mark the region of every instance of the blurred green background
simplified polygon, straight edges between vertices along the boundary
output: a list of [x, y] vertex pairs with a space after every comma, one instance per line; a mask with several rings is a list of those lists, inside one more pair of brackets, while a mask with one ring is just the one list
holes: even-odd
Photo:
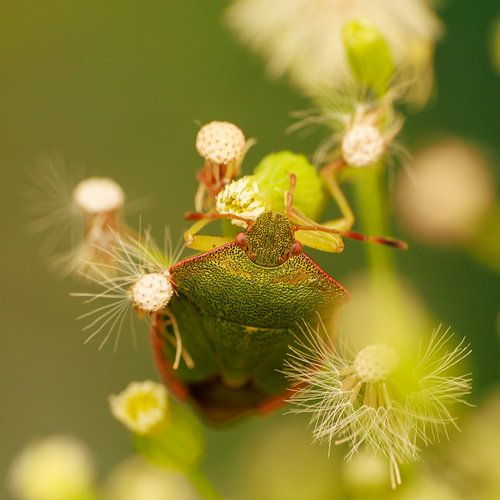
[[[40, 154], [62, 154], [69, 168], [84, 165], [86, 174], [114, 177], [132, 198], [150, 195], [155, 207], [143, 213], [143, 221], [151, 223], [158, 236], [166, 224], [177, 236], [185, 226], [181, 214], [193, 208], [195, 173], [202, 164], [193, 147], [198, 122], [229, 119], [258, 141], [245, 162], [248, 171], [264, 153], [286, 148], [311, 154], [316, 142], [284, 134], [292, 111], [309, 107], [309, 102], [290, 89], [286, 82], [271, 82], [265, 76], [262, 63], [238, 43], [222, 24], [222, 12], [227, 2], [198, 0], [133, 2], [57, 1], [8, 3], [3, 6], [0, 21], [0, 143], [2, 243], [2, 264], [0, 362], [0, 470], [3, 476], [11, 457], [28, 439], [59, 431], [77, 434], [91, 446], [102, 474], [131, 451], [126, 432], [111, 418], [106, 397], [124, 388], [130, 381], [156, 377], [144, 324], [136, 350], [126, 334], [116, 355], [110, 345], [97, 352], [97, 343], [83, 344], [84, 335], [75, 319], [82, 310], [81, 303], [67, 294], [82, 287], [77, 281], [57, 279], [38, 255], [40, 239], [28, 233], [29, 209], [22, 190], [30, 181], [29, 172]], [[468, 2], [448, 0], [439, 12], [446, 26], [446, 37], [438, 44], [436, 58], [437, 97], [420, 113], [408, 116], [402, 139], [412, 149], [437, 134], [454, 133], [479, 143], [498, 161], [500, 82], [489, 61], [488, 35], [494, 16], [499, 13], [497, 1]], [[397, 256], [400, 269], [413, 283], [436, 318], [470, 340], [472, 344], [475, 400], [497, 382], [499, 359], [498, 333], [500, 288], [498, 276], [460, 250], [440, 250], [411, 243], [411, 251]], [[220, 490], [231, 496], [244, 478], [244, 470], [235, 465], [244, 442], [257, 444], [278, 421], [276, 416], [264, 420], [252, 419], [227, 430], [210, 430], [205, 468]], [[365, 264], [359, 244], [351, 243], [341, 256], [319, 256], [320, 262], [341, 281]], [[7, 496], [2, 480], [0, 498]], [[137, 225], [138, 217], [131, 217], [130, 224]]]

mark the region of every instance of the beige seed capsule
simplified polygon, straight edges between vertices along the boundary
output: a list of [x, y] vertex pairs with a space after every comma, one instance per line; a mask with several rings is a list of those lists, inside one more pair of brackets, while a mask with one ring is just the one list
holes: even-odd
[[345, 161], [349, 166], [359, 168], [368, 167], [375, 164], [381, 157], [385, 148], [384, 138], [378, 129], [371, 125], [355, 125], [346, 132], [342, 140], [342, 155]]
[[212, 121], [201, 128], [198, 133], [196, 139], [196, 148], [198, 152], [206, 161], [218, 164], [227, 164], [231, 162], [239, 160], [243, 155], [245, 147], [245, 138], [243, 133], [240, 128], [230, 122]]
[[379, 344], [375, 344], [366, 347], [358, 353], [354, 361], [353, 366], [356, 375], [363, 383], [374, 383], [387, 381], [393, 372], [399, 362], [399, 358], [395, 350], [390, 346]]
[[91, 177], [80, 182], [73, 191], [73, 200], [77, 207], [87, 214], [96, 214], [114, 211], [122, 208], [125, 200], [125, 195], [123, 189], [113, 180], [109, 178]]
[[169, 279], [171, 277], [167, 271], [163, 273], [150, 273], [143, 276], [131, 287], [130, 294], [132, 299], [133, 305], [146, 314], [157, 312], [164, 308], [170, 300], [173, 294], [173, 289]]

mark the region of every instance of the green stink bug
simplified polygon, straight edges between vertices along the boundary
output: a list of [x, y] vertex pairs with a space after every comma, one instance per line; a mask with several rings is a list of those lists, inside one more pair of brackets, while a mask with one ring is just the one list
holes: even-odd
[[[286, 389], [285, 379], [279, 372], [291, 338], [291, 332], [299, 321], [317, 322], [317, 314], [326, 322], [331, 321], [339, 307], [347, 297], [347, 291], [304, 253], [294, 237], [294, 228], [284, 214], [268, 212], [262, 215], [232, 242], [174, 264], [169, 270], [176, 293], [168, 305], [169, 315], [157, 314], [152, 333], [157, 360], [168, 385], [172, 386], [173, 377], [182, 383], [182, 393], [189, 396], [210, 419], [226, 420], [259, 407]], [[194, 366], [190, 369], [186, 363], [181, 363], [175, 374], [168, 368], [174, 359], [176, 349], [165, 341], [164, 330], [179, 328], [183, 347], [194, 361]], [[179, 393], [179, 384], [173, 383], [174, 389]]]
[[[339, 308], [349, 295], [347, 291], [303, 252], [295, 233], [308, 231], [321, 232], [396, 246], [402, 245], [395, 240], [365, 237], [356, 232], [345, 232], [317, 225], [298, 225], [293, 223], [287, 215], [276, 212], [266, 212], [253, 221], [232, 215], [210, 214], [192, 214], [190, 218], [205, 221], [227, 217], [246, 223], [246, 230], [232, 241], [174, 264], [169, 271], [176, 294], [171, 299], [166, 309], [154, 315], [151, 336], [157, 364], [164, 381], [177, 395], [191, 400], [211, 421], [224, 422], [251, 411], [268, 408], [281, 399], [287, 388], [287, 382], [281, 372], [284, 358], [294, 335], [299, 335], [298, 324], [303, 321], [314, 324], [320, 321], [332, 323]], [[178, 353], [179, 345], [168, 341], [169, 338], [182, 339], [182, 349], [188, 354], [175, 371], [171, 368]]]

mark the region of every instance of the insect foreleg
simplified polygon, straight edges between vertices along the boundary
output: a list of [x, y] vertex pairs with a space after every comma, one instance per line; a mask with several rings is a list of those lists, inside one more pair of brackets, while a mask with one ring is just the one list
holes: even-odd
[[197, 250], [207, 251], [232, 241], [232, 239], [227, 237], [202, 235], [198, 234], [204, 227], [214, 219], [206, 217], [207, 218], [201, 218], [190, 227], [184, 234], [184, 239], [187, 247]]

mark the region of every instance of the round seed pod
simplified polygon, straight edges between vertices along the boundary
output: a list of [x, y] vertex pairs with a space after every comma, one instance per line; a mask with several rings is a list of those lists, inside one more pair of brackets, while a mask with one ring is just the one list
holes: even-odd
[[198, 152], [206, 161], [217, 164], [227, 164], [231, 162], [239, 160], [242, 156], [245, 148], [245, 137], [240, 128], [230, 122], [216, 121], [212, 121], [201, 128], [198, 133], [196, 139], [196, 148]]
[[168, 303], [173, 294], [173, 289], [169, 279], [169, 275], [165, 273], [150, 273], [144, 275], [134, 284], [130, 290], [131, 296], [134, 306], [145, 313], [151, 313], [159, 311], [165, 307]]
[[122, 208], [125, 200], [125, 195], [123, 189], [113, 180], [109, 178], [95, 177], [91, 177], [80, 182], [73, 191], [73, 200], [77, 207], [86, 213], [91, 214], [110, 212]]
[[345, 161], [349, 166], [359, 168], [368, 167], [374, 165], [381, 157], [384, 152], [385, 147], [384, 138], [378, 129], [371, 125], [355, 125], [347, 131], [342, 140], [342, 155]]

